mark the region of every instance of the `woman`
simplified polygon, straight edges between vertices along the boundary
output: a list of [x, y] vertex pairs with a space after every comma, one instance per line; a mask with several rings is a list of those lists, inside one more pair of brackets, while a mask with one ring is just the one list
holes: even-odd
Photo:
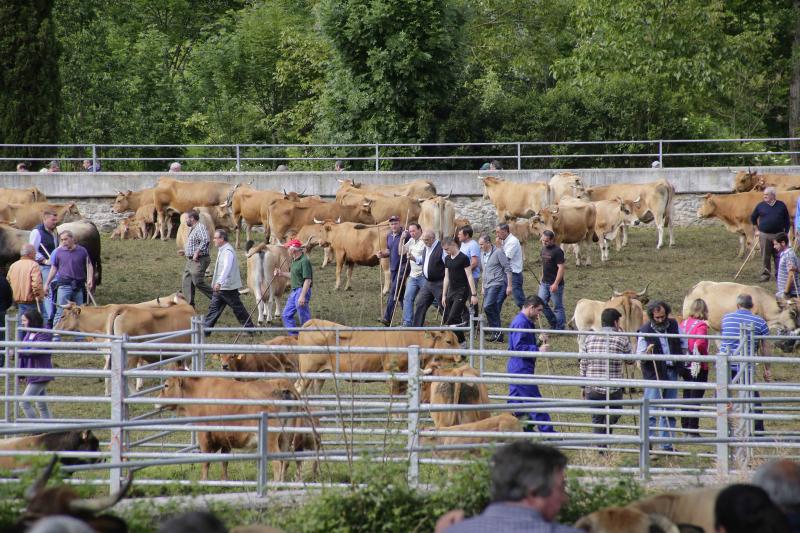
[[[34, 344], [29, 347], [23, 348], [18, 352], [20, 368], [41, 369], [52, 369], [51, 356], [49, 352], [45, 353]], [[34, 376], [20, 376], [19, 380], [28, 383], [22, 396], [45, 396], [47, 384], [55, 378], [50, 376], [36, 375]], [[39, 412], [39, 417], [31, 402], [22, 401], [21, 406], [26, 418], [31, 419], [41, 418], [46, 419], [51, 418], [46, 402], [36, 401]], [[43, 328], [43, 318], [37, 309], [29, 309], [20, 318], [22, 328]], [[51, 334], [44, 332], [26, 332], [22, 342], [34, 343], [51, 341]]]
[[[463, 324], [469, 317], [467, 309], [467, 301], [472, 305], [477, 305], [478, 301], [476, 288], [474, 282], [470, 260], [460, 249], [458, 242], [450, 236], [443, 240], [443, 248], [446, 253], [445, 262], [445, 275], [443, 285], [442, 301], [445, 308], [443, 322], [447, 325], [456, 325]], [[459, 342], [463, 343], [465, 339], [463, 331], [456, 331]]]
[[[708, 325], [706, 321], [708, 316], [708, 307], [703, 299], [695, 299], [691, 304], [689, 316], [680, 323], [680, 333], [693, 336], [688, 339], [688, 349], [690, 354], [701, 355], [708, 355], [708, 339], [704, 336], [708, 335]], [[708, 363], [687, 362], [679, 367], [679, 373], [682, 379], [687, 382], [703, 383], [707, 382], [708, 374]], [[683, 429], [697, 430], [699, 426], [699, 417], [681, 417], [681, 425]], [[701, 399], [704, 395], [704, 389], [683, 389], [683, 399]], [[690, 432], [688, 436], [699, 437], [699, 432]]]

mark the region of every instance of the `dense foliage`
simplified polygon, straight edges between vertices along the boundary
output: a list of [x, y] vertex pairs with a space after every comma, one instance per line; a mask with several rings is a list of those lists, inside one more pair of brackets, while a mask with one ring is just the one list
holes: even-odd
[[[0, 115], [4, 142], [180, 144], [199, 143], [267, 143], [492, 142], [514, 140], [587, 140], [788, 136], [800, 133], [800, 88], [800, 33], [795, 0], [272, 0], [56, 0], [52, 2], [5, 2], [1, 9], [3, 70]], [[371, 156], [370, 148], [349, 155]], [[641, 145], [618, 149], [636, 153]]]

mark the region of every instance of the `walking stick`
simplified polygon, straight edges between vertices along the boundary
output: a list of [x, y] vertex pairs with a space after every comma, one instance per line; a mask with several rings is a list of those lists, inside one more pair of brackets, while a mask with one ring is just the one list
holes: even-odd
[[752, 256], [758, 242], [754, 239], [753, 245], [749, 253], [744, 261], [742, 265], [734, 277], [734, 280], [738, 278], [745, 266], [748, 262]]

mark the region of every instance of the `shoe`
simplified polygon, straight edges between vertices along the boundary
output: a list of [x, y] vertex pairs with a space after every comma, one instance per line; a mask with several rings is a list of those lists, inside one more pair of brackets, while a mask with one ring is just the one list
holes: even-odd
[[382, 318], [378, 320], [378, 321], [386, 327], [388, 327], [390, 326], [390, 322]]

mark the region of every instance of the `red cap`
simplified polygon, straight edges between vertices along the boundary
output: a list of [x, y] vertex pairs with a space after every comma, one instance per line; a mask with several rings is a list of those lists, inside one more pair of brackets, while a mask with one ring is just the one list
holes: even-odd
[[302, 248], [303, 244], [302, 246], [302, 242], [296, 239], [292, 239], [285, 243], [285, 247], [290, 248]]

